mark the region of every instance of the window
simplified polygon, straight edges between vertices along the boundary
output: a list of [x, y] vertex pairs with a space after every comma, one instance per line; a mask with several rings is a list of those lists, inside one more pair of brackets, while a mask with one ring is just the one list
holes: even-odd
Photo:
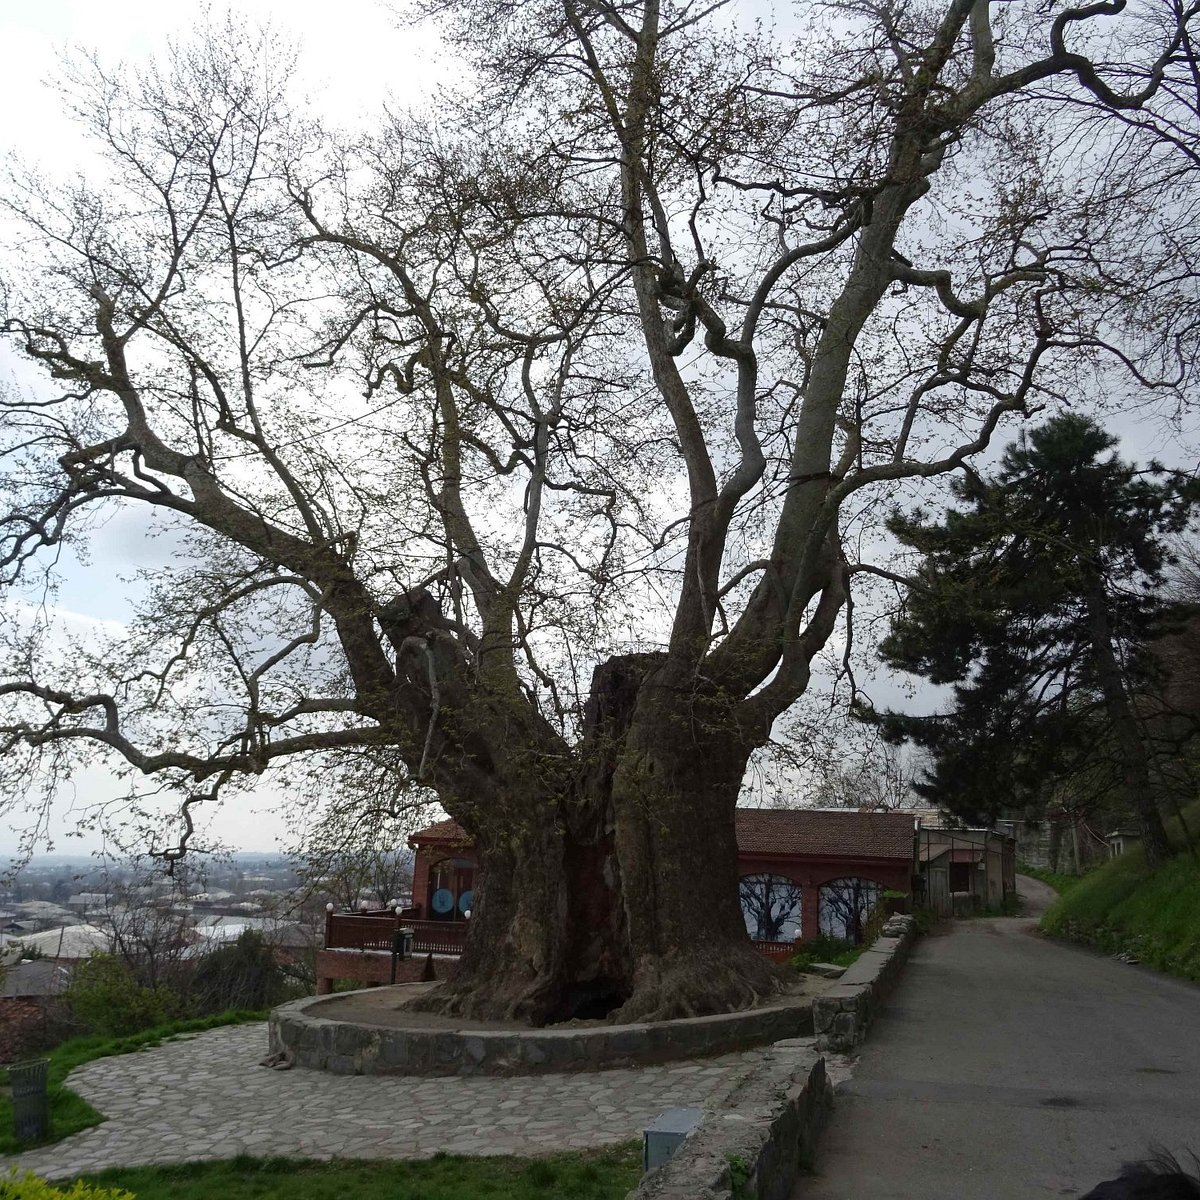
[[968, 893], [972, 891], [972, 884], [971, 873], [974, 864], [967, 862], [950, 862], [949, 867], [949, 890], [953, 893]]
[[864, 928], [871, 912], [880, 901], [883, 889], [878, 883], [859, 877], [846, 877], [828, 882], [820, 888], [819, 899], [820, 933], [827, 937], [856, 944], [862, 941]]
[[742, 877], [739, 883], [739, 896], [747, 930], [751, 938], [759, 941], [784, 942], [794, 941], [800, 936], [802, 886], [789, 878], [771, 874], [756, 874]]
[[443, 860], [430, 867], [427, 906], [427, 914], [432, 920], [463, 920], [472, 908], [474, 897], [475, 865], [471, 860], [457, 858]]

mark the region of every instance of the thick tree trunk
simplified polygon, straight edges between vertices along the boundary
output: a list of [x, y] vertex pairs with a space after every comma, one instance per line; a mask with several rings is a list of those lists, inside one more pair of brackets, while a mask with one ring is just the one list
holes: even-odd
[[419, 1004], [439, 1011], [473, 1018], [517, 1020], [538, 1026], [563, 1017], [571, 956], [570, 891], [562, 834], [552, 798], [546, 797], [543, 804], [526, 803], [514, 814], [512, 806], [505, 806], [512, 823], [506, 828], [486, 822], [477, 832], [475, 843], [482, 867], [482, 885], [478, 886], [468, 942], [452, 981]]
[[749, 943], [738, 904], [734, 810], [751, 744], [738, 729], [727, 704], [674, 685], [657, 655], [616, 658], [596, 671], [580, 768], [565, 793], [509, 795], [509, 803], [473, 808], [467, 822], [480, 854], [483, 880], [466, 950], [452, 981], [417, 1003], [423, 1008], [476, 1018], [517, 1019], [536, 1025], [576, 1018], [661, 1019], [741, 1008], [780, 989], [780, 974]]
[[739, 727], [730, 705], [719, 696], [706, 695], [664, 671], [656, 673], [642, 690], [613, 785], [617, 851], [631, 958], [630, 995], [616, 1017], [621, 1020], [657, 1020], [744, 1008], [781, 988], [779, 972], [750, 944], [738, 899], [735, 812], [741, 783], [753, 743]]
[[1086, 599], [1094, 667], [1116, 743], [1127, 803], [1136, 814], [1147, 864], [1152, 867], [1160, 866], [1170, 857], [1170, 849], [1151, 776], [1148, 751], [1139, 729], [1126, 688], [1125, 679], [1114, 652], [1107, 600], [1101, 584], [1097, 580]]

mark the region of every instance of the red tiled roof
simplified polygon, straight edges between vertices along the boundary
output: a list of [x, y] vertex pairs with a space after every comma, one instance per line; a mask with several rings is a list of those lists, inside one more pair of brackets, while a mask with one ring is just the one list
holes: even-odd
[[[756, 809], [738, 808], [736, 815], [736, 830], [739, 851], [745, 854], [833, 856], [913, 860], [914, 817], [908, 812], [867, 813], [850, 810]], [[409, 836], [410, 847], [435, 842], [469, 844], [470, 838], [455, 821], [447, 818]]]
[[408, 839], [408, 844], [414, 848], [420, 844], [434, 842], [445, 842], [459, 844], [469, 844], [471, 840], [461, 826], [452, 819], [446, 819], [411, 834]]
[[755, 809], [738, 808], [736, 815], [736, 830], [739, 851], [744, 854], [829, 856], [898, 859], [912, 862], [914, 852], [914, 816], [906, 812], [860, 812], [851, 810]]

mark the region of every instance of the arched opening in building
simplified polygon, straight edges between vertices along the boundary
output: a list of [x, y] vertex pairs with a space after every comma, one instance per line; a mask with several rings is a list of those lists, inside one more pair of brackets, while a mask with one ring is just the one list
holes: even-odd
[[819, 922], [821, 935], [832, 939], [857, 944], [863, 940], [865, 927], [872, 911], [881, 900], [883, 889], [879, 884], [861, 877], [844, 877], [824, 883], [819, 889]]
[[739, 880], [739, 896], [748, 934], [756, 941], [789, 942], [797, 940], [801, 932], [801, 911], [802, 887], [796, 881], [780, 875], [763, 873], [744, 876]]

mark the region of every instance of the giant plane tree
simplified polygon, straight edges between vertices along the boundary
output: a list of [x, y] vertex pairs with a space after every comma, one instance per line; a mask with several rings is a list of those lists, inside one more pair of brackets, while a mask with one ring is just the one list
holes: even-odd
[[1, 721], [9, 782], [46, 779], [99, 752], [179, 793], [185, 808], [291, 763], [375, 763], [388, 778], [433, 791], [479, 845], [486, 881], [457, 978], [428, 1002], [449, 1011], [547, 1021], [604, 1008], [626, 1020], [723, 1010], [771, 992], [776, 974], [750, 947], [736, 897], [734, 810], [746, 761], [811, 683], [816, 658], [838, 633], [856, 576], [888, 568], [863, 559], [863, 523], [897, 485], [955, 472], [1011, 417], [1094, 394], [1098, 377], [1132, 402], [1184, 396], [1195, 355], [1196, 2], [802, 4], [786, 33], [740, 24], [734, 6], [654, 0], [447, 0], [428, 7], [469, 70], [470, 88], [442, 91], [425, 111], [384, 113], [363, 136], [331, 135], [288, 99], [289, 54], [272, 40], [221, 27], [132, 76], [87, 60], [70, 71], [64, 93], [108, 169], [74, 181], [19, 174], [8, 185], [1, 330], [47, 381], [4, 401], [3, 564], [9, 584], [32, 589], [59, 550], [116, 507], [152, 511], [176, 538], [176, 561], [142, 583], [139, 619], [110, 643], [62, 660], [37, 643], [38, 621], [11, 619]]

